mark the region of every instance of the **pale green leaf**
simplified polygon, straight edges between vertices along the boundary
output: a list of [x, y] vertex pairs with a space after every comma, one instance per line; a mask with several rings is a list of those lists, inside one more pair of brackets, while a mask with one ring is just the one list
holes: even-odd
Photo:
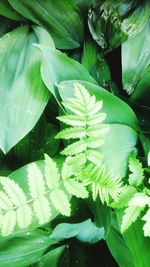
[[119, 196], [115, 201], [110, 204], [111, 207], [117, 209], [115, 208], [119, 209], [127, 206], [128, 204], [128, 203], [135, 194], [136, 192], [137, 194], [137, 191], [135, 187], [127, 186], [122, 191]]
[[17, 223], [20, 229], [24, 229], [28, 227], [31, 223], [32, 219], [32, 210], [29, 205], [25, 204], [25, 205], [18, 207], [16, 211], [16, 217]]
[[69, 179], [64, 181], [64, 186], [69, 193], [77, 197], [78, 198], [83, 198], [83, 199], [88, 197], [88, 192], [82, 184], [82, 183], [77, 182], [75, 179]]
[[97, 125], [101, 123], [105, 120], [107, 116], [106, 113], [101, 113], [103, 112], [99, 113], [97, 115], [97, 113], [93, 115], [91, 115], [88, 117], [87, 124], [91, 126], [92, 125]]
[[57, 117], [57, 119], [64, 123], [69, 125], [72, 126], [80, 126], [78, 127], [83, 126], [87, 125], [86, 124], [85, 118], [77, 115], [63, 115], [65, 116], [61, 116]]
[[11, 200], [4, 192], [0, 191], [0, 208], [7, 211], [8, 210], [12, 209], [13, 206]]
[[63, 215], [68, 216], [70, 216], [71, 211], [70, 206], [69, 200], [68, 199], [64, 192], [60, 189], [59, 188], [54, 190], [50, 193], [50, 199], [55, 208]]
[[42, 196], [37, 199], [35, 199], [33, 203], [33, 207], [35, 214], [37, 217], [39, 221], [39, 225], [40, 223], [41, 225], [49, 221], [50, 219], [51, 214], [51, 210], [48, 199], [44, 196]]
[[[66, 155], [74, 155], [85, 151], [87, 147], [87, 142], [84, 140], [79, 140], [81, 141], [77, 141], [72, 144], [67, 146], [61, 153], [61, 154]], [[90, 141], [89, 143], [91, 144]]]
[[144, 235], [150, 237], [150, 208], [142, 218], [142, 220], [146, 221], [145, 222], [143, 229], [144, 231]]
[[3, 220], [1, 224], [1, 232], [3, 236], [7, 236], [7, 235], [11, 234], [15, 227], [16, 221], [16, 215], [15, 211], [11, 210], [10, 210], [6, 212], [4, 216], [3, 214]]
[[40, 73], [41, 54], [33, 45], [33, 43], [41, 43], [40, 36], [31, 29], [27, 26], [23, 26], [17, 28], [0, 38], [0, 75], [1, 79], [0, 94], [1, 95], [0, 102], [0, 126], [1, 130], [0, 135], [0, 148], [5, 154], [25, 136], [35, 125], [39, 119], [49, 99], [50, 95], [42, 80]]
[[45, 180], [47, 185], [50, 190], [54, 189], [52, 188], [57, 188], [59, 183], [60, 177], [60, 173], [59, 175], [58, 169], [55, 162], [46, 154], [44, 155], [45, 157]]
[[129, 158], [129, 169], [131, 172], [131, 174], [129, 176], [129, 184], [133, 186], [137, 186], [137, 187], [141, 185], [144, 179], [144, 169], [142, 167], [142, 163], [133, 155], [132, 154]]
[[72, 128], [67, 128], [63, 130], [56, 135], [56, 138], [69, 139], [73, 139], [80, 138], [80, 139], [85, 137], [87, 132], [85, 128], [81, 127], [70, 127]]
[[68, 178], [73, 175], [77, 175], [75, 174], [78, 173], [81, 168], [86, 162], [86, 157], [84, 153], [81, 153], [73, 157], [69, 156], [66, 159], [63, 165], [61, 173], [63, 180], [67, 179]]
[[31, 163], [33, 164], [29, 165], [28, 170], [28, 182], [31, 196], [34, 198], [32, 199], [37, 198], [45, 194], [46, 190], [45, 184], [42, 173], [41, 171], [35, 163]]
[[87, 146], [87, 147], [92, 148], [97, 148], [101, 146], [105, 143], [105, 135], [100, 136], [102, 135], [98, 136], [99, 137], [91, 137], [87, 138], [86, 142]]
[[110, 128], [109, 125], [101, 124], [99, 125], [93, 125], [88, 127], [87, 130], [87, 135], [90, 137], [97, 137], [97, 136], [99, 137], [104, 135], [105, 137], [106, 132], [107, 134]]
[[26, 197], [23, 191], [19, 186], [19, 185], [12, 180], [11, 180], [8, 178], [2, 178], [1, 177], [0, 182], [2, 185], [5, 191], [8, 195], [12, 202], [15, 206], [19, 206], [26, 202]]
[[89, 149], [86, 153], [86, 156], [88, 160], [98, 166], [101, 166], [102, 162], [102, 158], [103, 158], [101, 153], [95, 150], [93, 150]]
[[123, 216], [121, 227], [121, 231], [124, 232], [133, 224], [131, 223], [134, 223], [140, 215], [142, 210], [142, 208], [138, 206], [128, 206], [125, 210], [125, 212]]

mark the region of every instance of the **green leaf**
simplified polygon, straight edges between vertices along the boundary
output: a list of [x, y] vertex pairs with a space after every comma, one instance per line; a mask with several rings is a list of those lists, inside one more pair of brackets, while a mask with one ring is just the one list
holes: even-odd
[[[149, 45], [150, 39], [149, 35], [150, 31], [150, 26], [148, 22], [147, 24], [143, 30], [137, 35], [133, 38], [129, 40], [122, 45], [122, 77], [123, 87], [127, 92], [127, 93], [131, 95], [135, 90], [135, 94], [133, 94], [133, 99], [131, 96], [131, 99], [136, 100], [138, 100], [138, 95], [143, 88], [144, 83], [143, 85], [145, 78], [146, 80], [149, 76], [146, 75], [149, 75], [149, 70], [145, 75], [148, 77], [142, 77], [143, 81], [140, 81], [141, 78], [144, 74], [146, 70], [150, 63], [150, 50]], [[138, 84], [138, 82], [140, 82], [139, 85]], [[137, 85], [138, 87], [136, 90]], [[142, 87], [141, 89], [139, 88]]]
[[53, 188], [57, 188], [59, 184], [60, 176], [56, 163], [46, 154], [45, 155], [45, 177], [46, 183], [49, 189], [52, 190]]
[[143, 183], [144, 177], [144, 169], [142, 168], [142, 164], [135, 156], [131, 154], [129, 158], [129, 169], [132, 173], [129, 176], [129, 184], [132, 186], [138, 187], [139, 186]]
[[82, 183], [80, 183], [74, 179], [69, 179], [64, 181], [64, 186], [69, 193], [77, 197], [78, 198], [83, 198], [83, 199], [88, 197], [88, 192], [84, 186], [83, 187]]
[[55, 42], [57, 48], [62, 49], [73, 49], [79, 47], [82, 41], [83, 37], [83, 22], [79, 12], [78, 6], [76, 5], [75, 1], [71, 0], [69, 2], [65, 0], [58, 2], [51, 0], [38, 0], [38, 2], [35, 0], [28, 2], [24, 0], [18, 2], [17, 0], [9, 0], [9, 2], [15, 10], [19, 12], [22, 15], [40, 26], [42, 26], [48, 30], [52, 36]]
[[[119, 266], [124, 267], [129, 267], [127, 266], [135, 267], [133, 253], [132, 255], [131, 251], [127, 245], [120, 231], [119, 226], [117, 222], [115, 214], [113, 214], [112, 219], [111, 227], [108, 235], [106, 239], [107, 245], [112, 255], [118, 264]], [[139, 264], [138, 267], [140, 267]], [[142, 267], [142, 265], [140, 266]]]
[[113, 209], [117, 209], [115, 208], [119, 209], [127, 206], [128, 202], [130, 201], [137, 191], [134, 187], [130, 186], [126, 186], [122, 192], [121, 192], [119, 196], [116, 200], [117, 201], [112, 202], [110, 205]]
[[125, 210], [125, 214], [124, 214], [122, 223], [121, 227], [121, 231], [124, 232], [131, 226], [131, 224], [135, 222], [140, 215], [142, 211], [142, 208], [137, 206], [132, 205], [132, 206], [127, 207]]
[[[123, 237], [127, 245], [133, 256], [134, 262], [134, 266], [141, 267], [150, 265], [149, 264], [150, 246], [150, 240], [148, 237], [144, 237], [143, 232], [143, 223], [142, 221], [138, 219], [136, 222], [131, 225], [129, 229], [123, 233]], [[117, 217], [119, 222], [119, 226], [121, 224], [122, 216], [122, 211], [118, 211], [117, 213]], [[130, 266], [129, 264], [128, 266]]]
[[50, 238], [49, 235], [41, 230], [38, 229], [30, 232], [26, 232], [25, 234], [19, 234], [14, 236], [10, 238], [10, 237], [1, 238], [0, 245], [0, 267], [4, 267], [2, 266], [9, 267], [13, 266], [20, 267], [25, 267], [36, 262], [40, 259], [42, 255], [48, 247], [56, 243], [56, 241]]
[[144, 235], [150, 237], [150, 208], [142, 218], [142, 220], [146, 221], [145, 222], [143, 229], [144, 231]]
[[53, 190], [50, 195], [51, 202], [52, 202], [54, 206], [61, 214], [66, 216], [70, 216], [71, 211], [70, 206], [69, 200], [68, 199], [66, 195], [63, 191], [64, 190], [62, 190], [58, 188], [58, 189]]
[[148, 203], [149, 199], [150, 198], [143, 193], [136, 193], [131, 199], [128, 204], [128, 206], [125, 210], [122, 220], [121, 229], [122, 232], [126, 231], [131, 225], [131, 224], [135, 222], [140, 215], [142, 211]]
[[17, 21], [22, 21], [23, 19], [20, 15], [20, 14], [15, 11], [11, 6], [8, 1], [9, 0], [1, 0], [0, 3], [0, 15], [1, 15], [10, 19]]
[[[70, 192], [66, 191], [64, 187], [64, 182], [62, 179], [57, 181], [57, 183], [52, 185], [54, 187], [49, 187], [51, 179], [56, 177], [51, 177], [51, 175], [55, 175], [55, 170], [57, 174], [59, 174], [54, 161], [46, 156], [48, 160], [41, 161], [34, 163], [29, 164], [25, 166], [11, 174], [9, 178], [7, 177], [0, 177], [0, 215], [1, 219], [0, 228], [2, 236], [6, 236], [21, 231], [26, 231], [32, 229], [49, 222], [51, 219], [55, 218], [58, 213], [57, 210], [64, 215], [69, 216], [70, 214], [70, 203], [69, 203], [71, 195]], [[46, 177], [44, 175], [45, 168], [51, 173]], [[48, 170], [46, 166], [49, 162], [52, 163]], [[59, 158], [58, 160], [58, 166], [60, 165]], [[22, 177], [25, 179], [19, 179]]]
[[113, 174], [119, 177], [124, 177], [126, 174], [127, 169], [128, 165], [128, 158], [131, 152], [135, 150], [135, 146], [137, 142], [137, 136], [138, 138], [137, 132], [133, 130], [133, 128], [127, 126], [122, 124], [112, 124], [108, 133], [107, 135], [106, 133], [105, 141], [104, 145], [100, 148], [100, 151], [103, 156], [103, 160], [105, 164], [107, 170], [109, 171], [110, 169], [113, 170]]
[[[79, 83], [83, 85], [90, 94], [95, 96], [97, 102], [98, 101], [103, 101], [104, 104], [101, 110], [102, 113], [106, 113], [107, 117], [105, 118], [105, 122], [110, 124], [115, 123], [128, 125], [136, 130], [138, 129], [138, 122], [136, 117], [134, 113], [130, 107], [124, 102], [117, 97], [108, 92], [101, 87], [98, 86], [89, 82], [82, 81], [78, 81], [72, 80], [74, 81], [67, 81], [61, 82], [59, 86], [58, 87], [59, 93], [63, 102], [66, 102], [68, 98], [73, 98], [74, 96], [74, 83]], [[87, 79], [83, 77], [83, 79], [85, 79], [86, 80]]]
[[93, 78], [92, 78], [88, 72], [81, 64], [70, 58], [66, 55], [60, 51], [42, 46], [38, 46], [38, 47], [41, 51], [42, 55], [42, 59], [41, 72], [42, 78], [45, 84], [52, 94], [57, 98], [58, 98], [58, 94], [55, 85], [65, 80], [70, 80], [74, 79], [79, 80], [86, 80], [90, 82], [96, 83]]
[[47, 267], [51, 266], [54, 267], [58, 267], [59, 262], [60, 258], [62, 255], [65, 249], [65, 245], [55, 248], [48, 252], [40, 258], [39, 262], [34, 266], [37, 267]]
[[[41, 57], [40, 52], [33, 47], [33, 43], [40, 43], [40, 39], [38, 39], [38, 35], [31, 31], [29, 33], [29, 28], [25, 26], [17, 28], [8, 34], [4, 35], [0, 40], [0, 76], [1, 80], [0, 93], [1, 96], [0, 101], [1, 110], [0, 111], [0, 124], [1, 128], [0, 139], [0, 147], [5, 154], [17, 143], [34, 127], [41, 115], [49, 99], [49, 93], [42, 81], [40, 74], [40, 67]], [[43, 31], [41, 28], [39, 31]]]
[[91, 244], [97, 243], [100, 240], [104, 237], [104, 228], [102, 227], [100, 228], [95, 226], [95, 224], [90, 220], [92, 219], [89, 219], [85, 221], [80, 223], [72, 224], [66, 223], [62, 223], [56, 226], [53, 231], [50, 237], [52, 238], [61, 240], [69, 238], [75, 237], [81, 241], [84, 242]]
[[117, 47], [126, 40], [133, 37], [143, 29], [149, 17], [149, 12], [150, 8], [148, 0], [143, 3], [137, 1], [119, 0], [115, 1], [115, 5], [111, 0], [107, 0], [100, 2], [96, 2], [89, 12], [89, 18], [88, 22], [90, 31], [94, 40], [107, 52]]

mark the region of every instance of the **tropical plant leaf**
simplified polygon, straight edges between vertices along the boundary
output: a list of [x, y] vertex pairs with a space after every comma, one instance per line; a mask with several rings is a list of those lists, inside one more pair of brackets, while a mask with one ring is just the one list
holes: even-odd
[[139, 1], [135, 1], [121, 0], [116, 1], [114, 6], [111, 0], [105, 0], [101, 2], [96, 2], [89, 12], [89, 18], [88, 22], [90, 31], [95, 41], [107, 52], [117, 47], [122, 43], [128, 39], [133, 37], [143, 29], [145, 25], [148, 20], [149, 14], [149, 10], [150, 6], [148, 1], [145, 1], [144, 4]]
[[0, 267], [4, 267], [2, 266], [8, 267], [13, 266], [20, 267], [24, 267], [29, 265], [35, 263], [40, 260], [41, 257], [47, 248], [57, 243], [57, 241], [49, 237], [49, 233], [45, 232], [44, 231], [40, 229], [36, 229], [36, 230], [29, 231], [24, 233], [16, 234], [14, 236], [6, 237], [1, 237], [0, 246]]
[[148, 210], [144, 216], [143, 215], [142, 220], [146, 221], [145, 222], [143, 229], [144, 230], [144, 234], [145, 236], [149, 236], [150, 238], [150, 222], [149, 224], [150, 220], [150, 209], [148, 209]]
[[62, 190], [58, 188], [58, 189], [53, 190], [50, 195], [50, 198], [52, 202], [55, 207], [61, 214], [66, 216], [70, 216], [71, 212], [70, 205], [69, 201], [66, 195], [63, 190]]
[[15, 10], [19, 12], [23, 16], [29, 19], [38, 25], [42, 26], [48, 30], [52, 36], [55, 42], [57, 48], [62, 49], [73, 49], [79, 47], [82, 41], [83, 37], [83, 22], [79, 12], [78, 6], [76, 4], [73, 0], [69, 1], [65, 0], [57, 2], [50, 0], [39, 0], [38, 2], [34, 0], [31, 2], [27, 2], [23, 0], [19, 2], [15, 0], [9, 0], [9, 2]]
[[0, 139], [0, 147], [3, 152], [6, 153], [18, 142], [33, 128], [40, 117], [49, 99], [50, 95], [41, 78], [40, 71], [41, 56], [39, 51], [34, 48], [33, 43], [44, 43], [40, 39], [40, 32], [45, 31], [40, 28], [37, 32], [33, 31], [29, 31], [29, 26], [23, 26], [16, 29], [0, 38], [0, 74], [1, 80], [0, 93], [1, 97], [0, 104], [1, 108], [0, 113], [0, 124], [1, 128]]
[[23, 19], [20, 15], [20, 14], [15, 11], [11, 6], [8, 1], [9, 0], [1, 0], [0, 3], [0, 15], [1, 15], [10, 19], [17, 21], [22, 21]]
[[64, 186], [69, 193], [77, 197], [78, 198], [83, 198], [83, 199], [88, 197], [88, 192], [84, 186], [83, 187], [82, 183], [80, 183], [74, 179], [69, 179], [64, 181]]
[[129, 158], [129, 169], [132, 173], [129, 176], [129, 183], [132, 187], [133, 186], [137, 187], [141, 185], [144, 179], [144, 169], [142, 168], [142, 164], [135, 156], [131, 154]]
[[[24, 173], [27, 177], [26, 181], [23, 180], [23, 184], [19, 184], [22, 172], [18, 170], [18, 177], [16, 173], [13, 176], [19, 180], [16, 181], [7, 177], [0, 177], [0, 214], [1, 220], [0, 225], [1, 235], [5, 236], [9, 235], [13, 232], [18, 231], [24, 229], [29, 229], [38, 226], [42, 225], [48, 222], [59, 212], [63, 215], [70, 216], [71, 210], [69, 201], [72, 193], [77, 196], [84, 198], [88, 196], [88, 194], [86, 190], [82, 184], [76, 181], [72, 180], [72, 178], [69, 182], [67, 175], [67, 181], [64, 174], [61, 180], [60, 174], [55, 162], [50, 158], [46, 155], [41, 169], [37, 163], [32, 163], [28, 165], [25, 169]], [[24, 166], [22, 169], [24, 170]], [[10, 219], [12, 216], [12, 220]]]
[[150, 55], [149, 43], [150, 41], [149, 32], [150, 34], [150, 27], [149, 23], [147, 23], [142, 31], [140, 31], [138, 35], [124, 43], [122, 46], [122, 77], [123, 87], [127, 92], [130, 96], [135, 90], [135, 96], [133, 93], [133, 100], [137, 100], [136, 93], [136, 88], [141, 78], [144, 74], [146, 70], [150, 63], [149, 55]]
[[150, 198], [143, 193], [136, 193], [130, 201], [129, 200], [128, 206], [125, 210], [122, 220], [121, 229], [122, 232], [124, 232], [130, 227], [132, 223], [134, 223], [141, 214], [142, 211], [148, 203], [149, 199]]
[[45, 84], [50, 91], [55, 97], [57, 100], [58, 98], [58, 92], [55, 85], [65, 80], [74, 80], [72, 79], [81, 80], [86, 80], [90, 82], [96, 83], [94, 79], [92, 78], [88, 72], [81, 64], [70, 58], [65, 54], [60, 51], [50, 48], [51, 47], [48, 48], [44, 46], [38, 45], [37, 47], [39, 48], [42, 54], [42, 58], [41, 71], [42, 78]]

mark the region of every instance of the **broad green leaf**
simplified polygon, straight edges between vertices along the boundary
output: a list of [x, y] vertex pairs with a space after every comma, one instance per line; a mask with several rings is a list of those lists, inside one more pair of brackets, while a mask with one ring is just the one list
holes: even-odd
[[145, 223], [143, 227], [144, 233], [144, 235], [150, 237], [150, 208], [143, 217], [142, 220], [146, 222]]
[[72, 80], [74, 81], [67, 81], [61, 82], [59, 86], [58, 87], [59, 93], [64, 103], [67, 99], [71, 97], [74, 97], [74, 83], [78, 82], [82, 84], [89, 91], [90, 95], [95, 95], [97, 101], [103, 101], [103, 106], [101, 110], [103, 112], [107, 114], [105, 121], [107, 123], [114, 124], [112, 123], [119, 124], [124, 124], [129, 126], [135, 129], [136, 131], [138, 128], [138, 122], [136, 117], [134, 113], [130, 107], [124, 102], [117, 97], [108, 92], [101, 87], [98, 86], [89, 82]]
[[[84, 140], [78, 141], [70, 145], [64, 149], [62, 153], [72, 155], [84, 151], [86, 148], [86, 146], [92, 148], [98, 148], [100, 145], [99, 151], [102, 153], [107, 172], [111, 170], [114, 176], [124, 177], [126, 173], [127, 169], [127, 163], [129, 154], [134, 150], [137, 140], [137, 132], [133, 129], [137, 129], [137, 120], [133, 112], [128, 105], [102, 88], [90, 83], [85, 82], [81, 82], [90, 93], [91, 95], [95, 95], [97, 101], [102, 100], [103, 102], [102, 112], [107, 113], [106, 122], [110, 124], [110, 128], [108, 132], [105, 137], [100, 138], [99, 136], [94, 138], [88, 138], [86, 144]], [[67, 81], [69, 82], [64, 82], [59, 85], [58, 89], [63, 102], [66, 102], [67, 98], [74, 97], [73, 91], [74, 81]]]
[[39, 229], [37, 230], [27, 232], [24, 234], [19, 234], [14, 236], [10, 238], [10, 237], [1, 238], [0, 245], [0, 267], [24, 267], [28, 266], [33, 263], [37, 262], [48, 247], [56, 243], [56, 241], [50, 238], [48, 234]]
[[110, 0], [104, 0], [102, 1], [97, 1], [95, 5], [91, 9], [89, 12], [89, 18], [88, 22], [90, 31], [95, 41], [107, 52], [117, 47], [126, 40], [133, 37], [143, 29], [149, 17], [149, 9], [150, 11], [149, 1], [146, 1], [143, 3], [140, 1], [119, 0], [115, 1], [115, 3]]
[[[28, 206], [32, 209], [34, 209], [34, 217], [33, 214], [33, 210], [32, 211], [32, 223], [30, 220], [30, 211], [26, 210], [26, 206], [22, 206], [22, 210], [18, 207], [17, 211], [17, 215], [18, 213], [23, 216], [20, 218], [24, 218], [24, 216], [27, 215], [27, 211], [28, 213], [28, 230], [30, 230], [38, 227], [39, 225], [39, 219], [41, 223], [42, 224], [50, 220], [54, 219], [58, 214], [58, 213], [55, 208], [51, 206], [50, 208], [49, 204], [50, 202], [49, 195], [47, 194], [38, 196], [37, 200], [31, 202], [31, 198], [29, 188], [27, 174], [28, 176], [28, 168], [31, 168], [33, 172], [32, 166], [33, 168], [35, 164], [35, 163], [31, 163], [31, 164], [26, 165], [10, 174], [9, 177], [12, 181], [13, 182], [14, 181], [22, 188], [24, 193], [29, 201]], [[43, 174], [44, 174], [45, 165], [45, 161], [43, 159], [42, 161], [35, 162], [37, 163], [36, 164]], [[6, 204], [6, 196], [1, 193], [0, 194], [0, 207], [2, 208], [4, 204], [4, 200]], [[20, 231], [25, 231], [25, 230], [18, 229], [24, 227], [20, 227], [20, 225], [23, 226], [23, 221], [18, 221], [19, 227], [17, 226], [15, 227], [14, 232], [15, 233], [19, 232]], [[35, 178], [35, 182], [34, 186], [32, 183], [32, 193], [37, 194], [37, 183], [39, 184], [39, 181], [36, 182]], [[59, 166], [61, 164], [60, 160], [58, 159]], [[64, 188], [62, 183], [62, 190]], [[12, 204], [11, 203], [8, 202], [8, 205]], [[24, 209], [24, 213], [22, 213], [23, 211], [23, 207]], [[27, 221], [24, 223], [27, 224]], [[38, 178], [36, 174], [36, 178]], [[41, 186], [42, 192], [44, 188], [42, 190]], [[7, 206], [6, 209], [8, 209]], [[11, 211], [11, 206], [10, 209]], [[18, 220], [18, 216], [17, 219]]]
[[[150, 240], [148, 237], [144, 237], [143, 230], [143, 226], [144, 222], [141, 221], [141, 218], [140, 220], [136, 220], [136, 222], [131, 225], [129, 229], [125, 232], [123, 233], [123, 237], [125, 241], [133, 256], [134, 261], [134, 265], [137, 267], [149, 266], [150, 245]], [[122, 211], [118, 211], [117, 214], [117, 218], [120, 226], [121, 222], [122, 216]], [[128, 266], [130, 266], [129, 264]]]
[[104, 227], [105, 231], [105, 239], [109, 233], [112, 221], [112, 213], [111, 208], [109, 208], [106, 204], [102, 204], [102, 203], [98, 197], [94, 202], [92, 198], [88, 198], [88, 204], [91, 211], [94, 217], [94, 221], [97, 227]]
[[92, 223], [91, 219], [89, 219], [83, 222], [74, 224], [64, 223], [58, 224], [54, 229], [50, 237], [56, 239], [61, 240], [69, 238], [75, 237], [81, 241], [84, 242], [91, 244], [97, 243], [100, 240], [104, 237], [104, 228], [102, 227], [100, 228], [94, 225], [96, 224]]
[[148, 95], [147, 80], [149, 76], [149, 70], [150, 69], [146, 70], [150, 63], [150, 50], [149, 46], [150, 38], [150, 25], [148, 22], [147, 24], [143, 30], [137, 35], [133, 38], [127, 41], [123, 44], [122, 45], [122, 77], [123, 87], [127, 92], [130, 96], [135, 90], [135, 92], [133, 95], [133, 100], [138, 100], [139, 102], [139, 96], [144, 94], [143, 90]]
[[42, 46], [38, 46], [42, 54], [42, 59], [41, 72], [42, 78], [45, 84], [52, 94], [53, 94], [57, 99], [58, 95], [55, 85], [56, 85], [62, 81], [66, 80], [70, 80], [74, 79], [79, 80], [86, 80], [90, 82], [96, 83], [93, 78], [92, 78], [88, 72], [81, 64], [70, 58], [66, 55], [60, 51]]
[[54, 267], [58, 267], [59, 262], [60, 258], [62, 255], [65, 249], [65, 245], [55, 248], [48, 252], [40, 258], [39, 262], [34, 266], [37, 267], [50, 267], [50, 266]]
[[130, 186], [126, 186], [119, 196], [117, 200], [113, 202], [112, 202], [110, 206], [115, 209], [117, 208], [118, 209], [125, 207], [126, 207], [131, 198], [135, 195], [136, 192], [137, 194], [137, 191], [135, 187]]
[[[133, 94], [131, 96], [131, 100], [148, 107], [149, 109], [150, 107], [150, 94], [149, 81], [150, 71], [150, 67], [149, 65], [145, 71], [144, 70], [145, 65], [143, 68], [144, 73], [141, 76], [142, 70], [140, 73], [141, 77], [137, 77], [140, 78], [140, 79], [135, 87]], [[149, 58], [150, 52], [149, 50], [147, 61], [147, 62], [145, 63], [150, 64]], [[139, 68], [139, 65], [136, 67]], [[143, 55], [142, 60], [144, 57]], [[143, 61], [142, 62], [143, 64]]]
[[[33, 30], [29, 32], [29, 28], [27, 26], [23, 26], [16, 29], [0, 38], [0, 76], [1, 80], [0, 93], [0, 124], [1, 128], [0, 139], [0, 148], [5, 154], [28, 133], [33, 128], [40, 117], [49, 99], [49, 93], [44, 85], [40, 75], [40, 70], [41, 56], [39, 51], [33, 47], [33, 43], [40, 43], [40, 40]], [[39, 31], [44, 31], [46, 30], [39, 29]]]
[[84, 48], [81, 62], [84, 66], [89, 72], [93, 78], [97, 81], [98, 85], [103, 87], [107, 89], [108, 85], [111, 80], [111, 76], [109, 68], [107, 63], [103, 56], [101, 51], [97, 44], [91, 39], [89, 38], [87, 38], [84, 43]]
[[47, 0], [38, 0], [38, 2], [35, 0], [30, 1], [22, 0], [21, 1], [15, 0], [9, 0], [9, 2], [15, 10], [19, 12], [23, 16], [27, 18], [37, 24], [37, 25], [42, 26], [48, 30], [52, 36], [55, 42], [57, 48], [62, 49], [73, 49], [79, 47], [82, 41], [83, 37], [83, 22], [79, 12], [78, 6], [76, 5], [75, 1], [71, 0], [70, 1], [64, 0], [59, 1]]
[[104, 162], [108, 171], [112, 170], [114, 176], [124, 177], [126, 173], [128, 164], [128, 158], [131, 152], [135, 150], [135, 148], [137, 141], [137, 136], [138, 138], [137, 132], [130, 127], [120, 124], [112, 124], [108, 133], [107, 135], [106, 133], [105, 141], [104, 145], [100, 148], [100, 152], [102, 153]]
[[119, 228], [115, 214], [113, 214], [112, 219], [111, 227], [108, 235], [106, 239], [107, 244], [110, 251], [112, 255], [115, 259], [119, 266], [123, 267], [127, 267], [132, 266], [130, 267], [135, 267], [134, 260], [133, 256], [124, 239], [124, 238], [121, 233]]
[[8, 1], [9, 0], [0, 0], [0, 15], [1, 15], [10, 19], [17, 21], [23, 20], [22, 16], [20, 16], [20, 14], [15, 11], [11, 6]]
[[150, 134], [146, 133], [140, 133], [140, 135], [139, 135], [143, 148], [145, 157], [147, 158], [148, 156], [148, 154], [150, 150]]
[[24, 164], [41, 159], [43, 159], [43, 154], [46, 153], [51, 157], [55, 154], [58, 149], [60, 142], [60, 140], [56, 140], [55, 137], [59, 128], [55, 125], [47, 122], [47, 121], [44, 115], [42, 115], [42, 116], [33, 129], [12, 149], [9, 155], [18, 163]]

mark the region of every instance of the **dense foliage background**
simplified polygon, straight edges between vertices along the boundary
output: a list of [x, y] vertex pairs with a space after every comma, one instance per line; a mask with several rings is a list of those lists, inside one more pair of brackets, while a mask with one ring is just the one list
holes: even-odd
[[[1, 220], [0, 225], [1, 232], [0, 243], [0, 267], [27, 266], [99, 267], [97, 266], [148, 267], [150, 258], [150, 212], [149, 187], [150, 115], [150, 26], [149, 22], [150, 6], [149, 1], [131, 0], [102, 1], [90, 0], [61, 0], [57, 1], [47, 0], [0, 0], [0, 127], [0, 216]], [[39, 169], [43, 175], [45, 164], [53, 164], [44, 158], [44, 153], [50, 156], [56, 163], [60, 171], [65, 158], [60, 153], [69, 143], [55, 138], [56, 134], [65, 126], [56, 118], [64, 113], [61, 102], [66, 102], [68, 98], [74, 97], [74, 82], [81, 83], [90, 95], [94, 95], [97, 101], [103, 100], [102, 112], [107, 114], [105, 122], [111, 126], [106, 138], [105, 143], [100, 149], [107, 172], [112, 172], [114, 177], [120, 177], [129, 190], [119, 200], [115, 200], [110, 203], [97, 197], [94, 202], [90, 188], [88, 199], [82, 199], [82, 194], [77, 193], [71, 198], [72, 192], [65, 192], [62, 184], [53, 201], [52, 218], [45, 224], [35, 219], [33, 223], [21, 230], [15, 227], [14, 206], [20, 207], [14, 193], [16, 188], [12, 181], [18, 184], [22, 189], [27, 198], [29, 198], [28, 181], [35, 171], [34, 184], [30, 188], [32, 195], [38, 181]], [[30, 222], [30, 207], [20, 209], [20, 226], [27, 217]], [[67, 200], [64, 210], [61, 204], [61, 196], [64, 202], [67, 196], [71, 204], [71, 216], [67, 217], [66, 207], [70, 208]], [[135, 200], [131, 200], [135, 193], [140, 193]], [[122, 225], [122, 217], [124, 213], [126, 216]], [[34, 172], [31, 166], [35, 166]]]

